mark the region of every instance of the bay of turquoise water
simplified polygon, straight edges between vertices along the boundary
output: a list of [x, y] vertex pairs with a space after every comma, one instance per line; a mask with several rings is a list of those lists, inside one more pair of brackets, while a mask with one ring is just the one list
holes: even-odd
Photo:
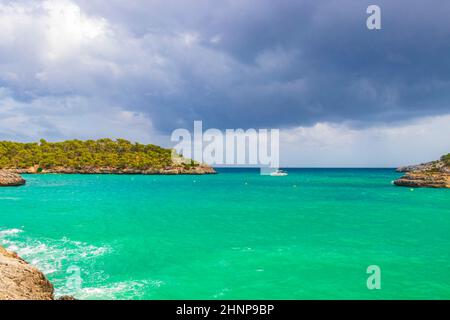
[[[413, 189], [393, 186], [390, 182], [400, 175], [392, 169], [290, 169], [287, 177], [260, 176], [258, 170], [242, 169], [221, 169], [218, 175], [194, 176], [44, 175], [26, 175], [27, 185], [19, 188], [0, 188], [0, 244], [19, 253], [22, 257], [42, 270], [54, 284], [58, 295], [69, 294], [81, 299], [450, 299], [450, 191], [441, 189]], [[366, 269], [369, 265], [378, 265], [381, 269], [381, 290], [368, 290]]]

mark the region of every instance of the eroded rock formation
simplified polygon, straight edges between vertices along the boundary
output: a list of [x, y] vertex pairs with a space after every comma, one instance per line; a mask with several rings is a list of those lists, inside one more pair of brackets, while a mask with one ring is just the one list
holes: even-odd
[[0, 248], [0, 300], [53, 300], [53, 286], [40, 271], [23, 260], [16, 254], [8, 251], [1, 247]]
[[398, 179], [394, 181], [394, 184], [399, 186], [416, 187], [448, 188], [450, 188], [450, 168], [447, 156], [440, 160], [422, 164], [414, 166], [410, 166], [402, 167], [397, 169], [398, 172], [405, 172], [405, 175]]
[[0, 186], [19, 186], [25, 184], [26, 181], [18, 174], [13, 172], [4, 171], [0, 171]]
[[202, 165], [195, 166], [171, 166], [159, 169], [142, 169], [126, 168], [104, 167], [95, 167], [89, 166], [80, 168], [66, 167], [54, 167], [50, 169], [43, 169], [37, 170], [33, 167], [26, 169], [10, 169], [8, 172], [18, 174], [94, 174], [127, 174], [150, 175], [193, 175], [214, 174], [216, 173], [215, 169], [207, 165]]

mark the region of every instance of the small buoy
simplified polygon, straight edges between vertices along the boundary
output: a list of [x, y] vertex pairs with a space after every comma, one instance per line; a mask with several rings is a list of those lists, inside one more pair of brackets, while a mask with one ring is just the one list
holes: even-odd
[[411, 187], [410, 191], [414, 191], [413, 187], [412, 189]]
[[248, 185], [247, 181], [246, 183], [245, 181], [245, 185]]
[[298, 187], [296, 186], [298, 185], [293, 185], [294, 188]]

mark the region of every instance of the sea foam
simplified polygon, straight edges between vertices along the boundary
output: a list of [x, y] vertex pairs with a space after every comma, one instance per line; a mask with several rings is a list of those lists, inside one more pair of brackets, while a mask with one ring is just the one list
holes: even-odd
[[5, 238], [5, 237], [15, 235], [19, 233], [23, 232], [23, 230], [15, 228], [12, 229], [0, 230], [0, 240], [4, 240], [2, 239]]
[[73, 266], [82, 265], [83, 267], [81, 276], [83, 281], [88, 285], [92, 282], [99, 283], [105, 282], [109, 277], [103, 270], [99, 270], [96, 259], [113, 251], [109, 245], [97, 246], [78, 241], [74, 241], [64, 237], [61, 239], [35, 239], [28, 237], [22, 229], [13, 228], [11, 229], [0, 230], [0, 243], [7, 249], [15, 252], [21, 257], [42, 271], [51, 281], [54, 284], [56, 296], [67, 295], [72, 295], [80, 299], [114, 299], [118, 295], [125, 297], [131, 298], [135, 295], [139, 296], [143, 292], [143, 287], [151, 284], [155, 285], [159, 282], [138, 281], [120, 282], [97, 287], [90, 287], [72, 288], [67, 286], [67, 280], [70, 275], [67, 271], [69, 267]]

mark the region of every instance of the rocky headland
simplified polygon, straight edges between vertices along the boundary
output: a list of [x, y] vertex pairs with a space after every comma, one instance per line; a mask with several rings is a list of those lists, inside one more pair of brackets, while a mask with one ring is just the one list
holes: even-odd
[[20, 180], [12, 174], [49, 174], [53, 173], [70, 174], [133, 174], [156, 175], [178, 175], [187, 174], [191, 175], [214, 174], [215, 170], [209, 166], [184, 157], [173, 149], [169, 149], [150, 144], [146, 145], [132, 142], [122, 139], [113, 140], [105, 138], [97, 140], [71, 140], [60, 142], [49, 142], [42, 140], [38, 143], [23, 143], [7, 141], [0, 141], [0, 169], [5, 177], [3, 185], [21, 185]]
[[54, 290], [52, 285], [46, 278], [43, 273], [20, 258], [17, 254], [8, 251], [0, 246], [0, 300], [54, 300]]
[[417, 165], [401, 167], [396, 170], [399, 172], [403, 172], [406, 174], [394, 181], [394, 184], [398, 186], [417, 187], [446, 188], [450, 188], [450, 153], [449, 155], [444, 156], [439, 160]]

